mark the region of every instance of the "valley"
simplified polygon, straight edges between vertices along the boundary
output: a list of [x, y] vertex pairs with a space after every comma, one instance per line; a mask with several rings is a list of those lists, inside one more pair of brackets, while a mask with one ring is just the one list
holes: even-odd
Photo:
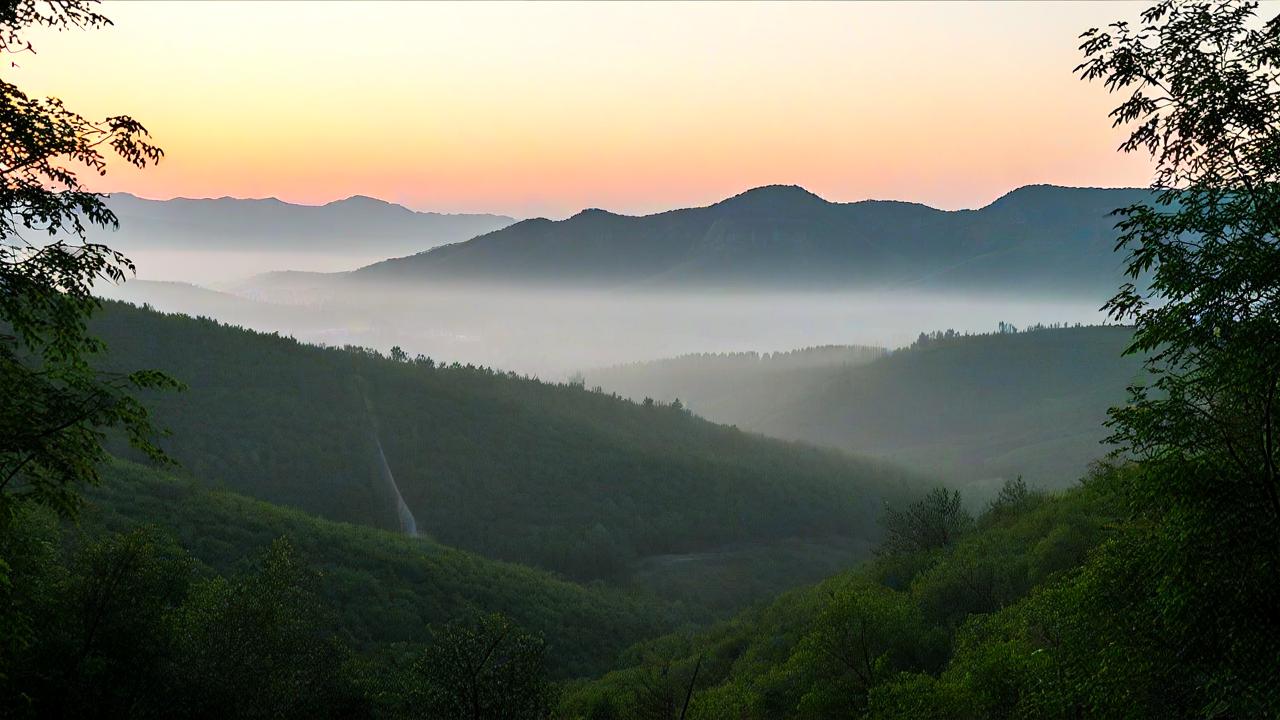
[[1016, 720], [1280, 718], [1280, 100], [1280, 13], [1248, 0], [1150, 0], [1146, 3], [892, 3], [100, 2], [96, 0], [0, 0], [0, 718], [19, 720]]

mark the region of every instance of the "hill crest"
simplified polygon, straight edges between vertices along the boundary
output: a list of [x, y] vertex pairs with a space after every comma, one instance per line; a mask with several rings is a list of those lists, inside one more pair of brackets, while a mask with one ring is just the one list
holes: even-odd
[[636, 217], [590, 208], [563, 220], [531, 219], [426, 253], [383, 261], [352, 272], [352, 280], [448, 283], [473, 282], [624, 288], [723, 288], [880, 289], [902, 287], [936, 290], [971, 290], [1070, 294], [1111, 292], [1122, 278], [1114, 252], [1113, 209], [1142, 200], [1148, 191], [1129, 189], [1071, 188], [1043, 185], [1021, 187], [978, 209], [949, 211], [898, 201], [831, 202], [797, 185], [770, 185], [748, 190], [714, 204]]

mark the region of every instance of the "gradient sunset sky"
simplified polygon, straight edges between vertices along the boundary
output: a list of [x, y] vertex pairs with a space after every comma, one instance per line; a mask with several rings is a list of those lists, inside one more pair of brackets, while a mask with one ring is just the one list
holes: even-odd
[[587, 206], [642, 213], [713, 202], [748, 188], [771, 183], [799, 184], [831, 200], [902, 199], [948, 208], [982, 206], [1014, 187], [1032, 183], [1098, 186], [1146, 185], [1151, 171], [1147, 159], [1115, 152], [1120, 138], [1105, 115], [1118, 99], [1073, 77], [1080, 31], [1137, 14], [1144, 3], [1071, 3], [555, 4], [108, 2], [103, 9], [116, 26], [100, 31], [32, 34], [38, 55], [21, 55], [4, 76], [31, 94], [58, 96], [85, 115], [131, 114], [146, 124], [168, 155], [159, 167], [138, 173], [118, 164], [97, 189], [129, 191], [147, 197], [265, 197], [315, 204], [362, 193], [426, 210], [562, 217]]

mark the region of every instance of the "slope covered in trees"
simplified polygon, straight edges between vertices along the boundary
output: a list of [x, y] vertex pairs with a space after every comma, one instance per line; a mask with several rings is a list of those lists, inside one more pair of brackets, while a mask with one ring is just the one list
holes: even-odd
[[884, 348], [868, 346], [833, 345], [797, 349], [787, 352], [694, 353], [666, 359], [631, 363], [586, 371], [582, 375], [583, 382], [634, 399], [650, 398], [669, 403], [678, 399], [696, 414], [722, 422], [748, 425], [746, 408], [761, 404], [763, 393], [778, 398], [785, 398], [794, 393], [794, 387], [807, 385], [813, 376], [870, 362], [888, 353]]
[[1015, 190], [978, 210], [942, 211], [914, 203], [879, 201], [834, 203], [793, 185], [756, 188], [707, 207], [682, 209], [641, 217], [624, 216], [592, 208], [560, 222], [534, 218], [462, 243], [447, 245], [412, 257], [389, 260], [350, 273], [349, 280], [368, 282], [404, 281], [442, 283], [466, 281], [623, 287], [854, 288], [890, 288], [1099, 295], [1114, 288], [1121, 278], [1121, 261], [1114, 255], [1111, 211], [1149, 196], [1147, 191], [1029, 186]]
[[6, 718], [93, 717], [384, 718], [455, 717], [480, 705], [488, 711], [520, 709], [519, 717], [547, 717], [560, 679], [604, 670], [627, 644], [679, 623], [681, 616], [674, 606], [604, 586], [583, 587], [530, 568], [485, 559], [422, 539], [329, 521], [174, 478], [128, 463], [113, 461], [103, 468], [103, 483], [92, 489], [79, 523], [60, 522], [51, 511], [26, 508], [13, 515], [0, 541], [7, 581], [0, 589], [4, 609], [22, 625], [6, 624], [0, 634], [0, 705]]
[[192, 476], [272, 502], [291, 505], [329, 518], [397, 528], [394, 500], [381, 477], [376, 439], [420, 530], [443, 543], [491, 557], [529, 563], [580, 578], [625, 579], [633, 563], [647, 557], [765, 546], [798, 538], [833, 543], [833, 547], [860, 548], [879, 534], [875, 521], [883, 502], [907, 491], [913, 477], [891, 467], [829, 451], [768, 439], [705, 421], [670, 405], [630, 402], [575, 386], [553, 385], [481, 368], [435, 366], [425, 359], [385, 358], [362, 350], [322, 348], [182, 316], [169, 316], [116, 304], [96, 318], [93, 328], [108, 344], [112, 363], [160, 368], [187, 384], [185, 392], [148, 395], [157, 423], [173, 432], [160, 443]]
[[[592, 682], [569, 688], [562, 701], [563, 718], [631, 717], [644, 718], [677, 717], [662, 710], [680, 704], [692, 689], [688, 719], [880, 717], [1011, 717], [1005, 694], [1012, 685], [1052, 679], [1052, 661], [1047, 658], [1037, 675], [1000, 677], [1004, 662], [1025, 661], [1035, 648], [986, 645], [989, 619], [1027, 607], [1039, 593], [1075, 577], [1091, 549], [1113, 536], [1112, 524], [1121, 512], [1111, 476], [1105, 473], [1080, 487], [1055, 496], [1026, 491], [1026, 486], [1011, 482], [975, 521], [962, 514], [961, 532], [943, 541], [929, 530], [946, 519], [930, 512], [927, 499], [917, 506], [926, 511], [902, 530], [920, 542], [914, 547], [887, 548], [874, 561], [809, 587], [798, 589], [700, 633], [672, 634], [629, 649], [620, 668]], [[964, 668], [971, 694], [957, 693], [950, 704], [928, 709], [921, 685]], [[913, 691], [922, 699], [918, 715], [897, 712]], [[990, 665], [973, 665], [975, 653]]]
[[[668, 401], [677, 397], [699, 415], [777, 437], [801, 440], [892, 460], [922, 472], [980, 486], [993, 493], [1003, 479], [1022, 475], [1036, 487], [1061, 487], [1078, 477], [1090, 461], [1104, 454], [1106, 409], [1123, 400], [1126, 387], [1141, 378], [1139, 359], [1121, 356], [1133, 333], [1123, 326], [1038, 329], [973, 336], [924, 336], [912, 346], [860, 364], [837, 359], [798, 368], [773, 368], [766, 363], [738, 364], [738, 373], [717, 373], [727, 358], [692, 356], [673, 361], [629, 365], [585, 373], [587, 382], [624, 395]], [[719, 374], [717, 382], [703, 383], [703, 376]]]
[[549, 667], [560, 677], [601, 671], [626, 646], [685, 619], [677, 607], [642, 593], [626, 592], [600, 585], [588, 587], [568, 582], [543, 571], [484, 558], [441, 545], [428, 538], [409, 538], [398, 533], [326, 520], [185, 480], [119, 460], [107, 468], [104, 485], [92, 490], [78, 532], [88, 540], [151, 526], [177, 541], [205, 571], [226, 575], [243, 568], [245, 562], [269, 550], [275, 540], [286, 537], [300, 562], [319, 573], [317, 595], [326, 608], [326, 629], [343, 637], [361, 652], [382, 652], [424, 644], [429, 638], [428, 628], [476, 612], [501, 612], [526, 630], [553, 638]]

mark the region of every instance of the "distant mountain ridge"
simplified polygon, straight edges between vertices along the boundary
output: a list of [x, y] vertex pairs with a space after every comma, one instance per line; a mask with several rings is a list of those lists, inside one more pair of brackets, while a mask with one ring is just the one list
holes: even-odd
[[209, 250], [344, 251], [358, 245], [388, 256], [419, 252], [441, 244], [458, 242], [510, 225], [515, 219], [493, 214], [447, 214], [415, 211], [397, 204], [359, 195], [317, 206], [293, 204], [275, 198], [257, 199], [222, 198], [151, 200], [124, 193], [112, 193], [106, 203], [120, 218], [120, 230], [113, 234], [110, 242], [125, 249], [148, 247]]
[[1114, 209], [1150, 198], [1149, 191], [1137, 189], [1070, 188], [1042, 185], [1022, 187], [977, 210], [946, 211], [901, 201], [830, 202], [798, 186], [775, 185], [753, 189], [714, 204], [644, 216], [625, 216], [598, 209], [587, 209], [565, 220], [529, 219], [477, 237], [412, 256], [376, 263], [350, 273], [352, 279], [374, 282], [382, 280], [567, 284], [612, 288], [689, 287], [841, 289], [876, 287], [916, 287], [924, 289], [1027, 290], [1068, 293], [1113, 291], [1121, 275], [1121, 258], [1114, 251]]

